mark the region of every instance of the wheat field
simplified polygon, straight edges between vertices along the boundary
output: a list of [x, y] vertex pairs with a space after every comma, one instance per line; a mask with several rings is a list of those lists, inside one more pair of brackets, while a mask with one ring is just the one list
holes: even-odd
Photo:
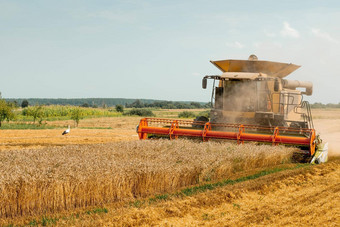
[[230, 143], [209, 142], [205, 143], [186, 140], [171, 141], [167, 140], [158, 140], [156, 141], [136, 141], [105, 144], [83, 145], [72, 145], [57, 147], [48, 147], [41, 149], [10, 150], [0, 152], [0, 195], [0, 217], [2, 218], [50, 213], [105, 204], [120, 201], [126, 201], [137, 198], [141, 198], [151, 195], [174, 191], [187, 186], [218, 179], [231, 177], [238, 172], [256, 168], [272, 166], [282, 163], [289, 162], [294, 149], [289, 149], [279, 146], [256, 146], [255, 150], [253, 144], [247, 144], [240, 146]]
[[[258, 192], [256, 199], [229, 201], [224, 205], [213, 210], [218, 201], [224, 201], [233, 189], [226, 187], [219, 197], [214, 196], [219, 190], [196, 196], [202, 199], [201, 203], [197, 203], [196, 198], [178, 199], [178, 203], [172, 203], [172, 199], [164, 204], [164, 208], [158, 209], [161, 204], [144, 209], [129, 207], [128, 203], [170, 193], [176, 193], [193, 185], [200, 185], [221, 180], [246, 176], [268, 168], [277, 168], [278, 164], [290, 162], [290, 158], [294, 150], [279, 146], [255, 146], [251, 144], [237, 145], [233, 143], [212, 141], [205, 143], [182, 140], [175, 141], [161, 140], [139, 141], [135, 131], [139, 118], [134, 117], [84, 119], [80, 124], [80, 128], [72, 128], [69, 135], [61, 136], [62, 129], [32, 130], [0, 130], [0, 226], [12, 224], [25, 226], [35, 219], [43, 226], [42, 217], [66, 217], [67, 221], [60, 219], [57, 224], [64, 226], [76, 225], [86, 226], [115, 225], [119, 223], [123, 225], [180, 225], [215, 225], [220, 222], [234, 220], [235, 225], [242, 223], [238, 211], [251, 214], [248, 221], [255, 220], [263, 214], [276, 216], [278, 211], [281, 219], [294, 201], [290, 198], [296, 194], [296, 198], [306, 194], [301, 201], [302, 205], [296, 207], [296, 215], [287, 213], [296, 219], [295, 224], [304, 213], [302, 207], [306, 206], [311, 214], [315, 206], [308, 201], [322, 190], [329, 191], [326, 206], [331, 207], [333, 211], [340, 208], [332, 203], [338, 191], [339, 174], [338, 165], [334, 166], [332, 162], [319, 166], [328, 170], [311, 181], [289, 181], [282, 190], [271, 189], [273, 193], [270, 198], [262, 200], [262, 188], [271, 187], [272, 177], [261, 185], [257, 180], [251, 183]], [[339, 110], [313, 110], [316, 128], [321, 134], [321, 138], [330, 144], [330, 157], [339, 156]], [[99, 207], [108, 207], [108, 213], [88, 215], [87, 211]], [[72, 121], [57, 121], [52, 124], [66, 127]], [[244, 198], [248, 198], [248, 193], [240, 184], [239, 189]], [[280, 202], [281, 196], [286, 199], [286, 206], [272, 205]], [[218, 216], [229, 211], [228, 219]], [[275, 222], [265, 221], [264, 223], [271, 224], [280, 223], [277, 218]], [[79, 213], [80, 217], [74, 220], [72, 214]], [[325, 206], [319, 203], [325, 213], [329, 213]], [[335, 215], [330, 215], [330, 223], [334, 222]], [[234, 203], [240, 204], [241, 208], [235, 207]], [[244, 209], [246, 203], [252, 208]], [[306, 215], [304, 223], [309, 223]], [[259, 203], [260, 199], [264, 202], [263, 206]], [[332, 175], [325, 179], [328, 172]], [[270, 206], [273, 212], [267, 211]], [[289, 172], [284, 176], [290, 176]], [[281, 185], [281, 179], [277, 184]]]

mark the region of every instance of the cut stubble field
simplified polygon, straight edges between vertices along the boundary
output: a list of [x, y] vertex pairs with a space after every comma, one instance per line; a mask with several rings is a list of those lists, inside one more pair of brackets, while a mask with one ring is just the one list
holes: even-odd
[[[335, 109], [313, 110], [315, 126], [324, 140], [329, 142], [331, 162], [318, 166], [292, 164], [290, 158], [294, 150], [279, 146], [258, 146], [251, 144], [240, 146], [233, 143], [210, 142], [206, 143], [183, 140], [175, 141], [139, 141], [135, 131], [140, 117], [131, 117], [95, 118], [82, 120], [78, 128], [71, 128], [71, 133], [65, 136], [61, 135], [62, 129], [29, 130], [0, 130], [0, 188], [2, 196], [0, 200], [0, 225], [12, 224], [21, 225], [29, 224], [36, 225], [48, 224], [59, 225], [104, 226], [159, 225], [163, 226], [232, 225], [314, 225], [320, 222], [326, 226], [335, 226], [340, 223], [339, 212], [340, 175], [339, 171], [340, 123], [340, 111]], [[197, 186], [199, 193], [183, 197], [183, 193], [193, 186]], [[72, 121], [56, 121], [47, 123], [59, 126], [72, 125]], [[270, 175], [248, 180], [247, 176], [257, 176], [258, 172]], [[223, 184], [225, 179], [236, 179], [229, 184]], [[247, 179], [243, 183], [237, 179]]]
[[128, 141], [139, 140], [135, 130], [139, 122], [140, 118], [136, 117], [115, 117], [111, 118], [107, 117], [86, 119], [81, 121], [78, 128], [71, 127], [71, 133], [63, 136], [62, 133], [67, 127], [67, 125], [73, 125], [73, 121], [60, 121], [46, 122], [54, 126], [65, 127], [65, 129], [54, 129], [32, 130], [0, 130], [0, 150], [36, 148], [43, 148], [49, 146], [60, 146], [74, 144], [92, 144], [107, 143], [123, 141]]

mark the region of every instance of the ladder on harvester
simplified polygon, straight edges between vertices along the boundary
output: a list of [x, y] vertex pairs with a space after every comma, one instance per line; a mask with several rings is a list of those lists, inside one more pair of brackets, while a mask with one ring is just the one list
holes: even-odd
[[[311, 109], [310, 105], [308, 101], [303, 101], [300, 105], [295, 108], [294, 112], [301, 115], [303, 119], [304, 122], [306, 122], [309, 129], [314, 129], [313, 119], [312, 116]], [[302, 109], [304, 108], [306, 109], [306, 113], [302, 112], [299, 112], [298, 109]]]

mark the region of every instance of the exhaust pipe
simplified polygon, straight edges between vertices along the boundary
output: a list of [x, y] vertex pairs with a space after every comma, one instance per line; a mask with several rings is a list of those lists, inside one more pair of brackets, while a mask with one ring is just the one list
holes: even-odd
[[313, 86], [312, 82], [307, 81], [303, 81], [291, 80], [284, 79], [282, 80], [283, 84], [283, 88], [291, 89], [295, 89], [294, 90], [299, 87], [300, 88], [306, 88], [306, 90], [301, 93], [309, 96], [312, 95], [313, 91]]

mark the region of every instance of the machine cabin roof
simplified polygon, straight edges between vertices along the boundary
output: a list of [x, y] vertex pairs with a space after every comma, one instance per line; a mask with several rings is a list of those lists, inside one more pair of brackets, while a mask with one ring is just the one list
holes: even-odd
[[265, 74], [272, 77], [276, 77], [283, 78], [285, 77], [300, 67], [300, 66], [294, 64], [288, 63], [273, 62], [269, 61], [251, 60], [221, 60], [217, 61], [211, 61], [212, 65], [213, 64], [223, 72], [239, 72], [256, 73], [260, 73]]

